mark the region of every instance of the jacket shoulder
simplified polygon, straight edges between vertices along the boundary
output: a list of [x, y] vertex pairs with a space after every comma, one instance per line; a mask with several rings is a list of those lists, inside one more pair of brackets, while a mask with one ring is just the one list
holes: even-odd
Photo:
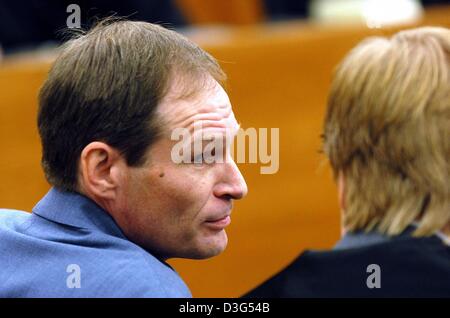
[[[436, 238], [425, 238], [421, 239], [411, 238], [408, 239], [343, 250], [319, 251], [306, 251], [294, 260], [290, 265], [244, 296], [251, 297], [429, 297], [450, 296], [450, 248]], [[380, 282], [379, 288], [368, 283], [375, 271], [379, 274]]]

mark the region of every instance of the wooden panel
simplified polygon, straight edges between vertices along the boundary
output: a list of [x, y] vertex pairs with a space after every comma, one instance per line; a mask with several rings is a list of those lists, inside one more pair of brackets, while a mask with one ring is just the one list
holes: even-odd
[[207, 1], [201, 0], [176, 0], [177, 5], [190, 24], [198, 25], [211, 24], [239, 24], [237, 25], [258, 23], [264, 21], [264, 13], [262, 0], [226, 0], [228, 1], [214, 0]]
[[[361, 26], [347, 27], [324, 26], [301, 22], [292, 22], [273, 25], [224, 29], [205, 29], [188, 35], [220, 60], [229, 77], [227, 88], [237, 117], [244, 128], [280, 128], [280, 170], [275, 175], [260, 175], [259, 165], [245, 164], [240, 166], [249, 186], [249, 197], [235, 205], [232, 224], [228, 230], [229, 246], [221, 256], [207, 260], [172, 260], [171, 262], [190, 286], [196, 297], [236, 297], [263, 280], [288, 263], [305, 248], [330, 248], [339, 236], [339, 215], [336, 197], [336, 188], [324, 157], [319, 153], [322, 118], [324, 114], [327, 93], [333, 68], [350, 49], [366, 36], [377, 34], [391, 34], [400, 28], [370, 30]], [[49, 62], [9, 62], [0, 67], [0, 173], [3, 179], [0, 185], [0, 206], [29, 210], [48, 188], [39, 165], [40, 147], [35, 125], [37, 92], [46, 74]], [[423, 23], [449, 26], [450, 7], [428, 12]]]
[[5, 65], [0, 68], [0, 148], [1, 152], [0, 161], [0, 174], [2, 178], [0, 185], [0, 207], [25, 210], [29, 211], [34, 205], [47, 191], [49, 186], [45, 180], [40, 164], [41, 151], [36, 122], [37, 110], [37, 97], [39, 89], [45, 78], [49, 63], [26, 63], [14, 63]]

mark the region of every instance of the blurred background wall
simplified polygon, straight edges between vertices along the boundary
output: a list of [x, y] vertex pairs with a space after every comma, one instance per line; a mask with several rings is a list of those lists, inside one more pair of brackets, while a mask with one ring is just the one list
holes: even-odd
[[0, 1], [0, 43], [3, 52], [0, 58], [0, 159], [0, 207], [30, 210], [49, 188], [40, 167], [40, 145], [36, 125], [37, 93], [57, 52], [57, 45], [65, 40], [62, 30], [66, 27], [67, 5], [77, 3], [81, 9], [81, 26], [86, 28], [97, 19], [111, 15], [126, 16], [130, 19], [161, 23], [186, 35], [218, 59], [228, 75], [227, 89], [237, 117], [243, 128], [280, 128], [280, 166], [277, 174], [265, 175], [260, 173], [261, 164], [241, 164], [240, 168], [248, 184], [249, 196], [235, 205], [232, 225], [228, 228], [229, 242], [227, 250], [220, 256], [207, 260], [175, 260], [169, 261], [187, 282], [195, 297], [237, 297], [280, 269], [307, 248], [319, 249], [330, 248], [339, 237], [339, 214], [336, 191], [330, 170], [324, 157], [320, 152], [321, 144], [320, 136], [329, 85], [334, 67], [350, 49], [368, 35], [388, 35], [402, 29], [423, 25], [450, 26], [450, 1], [414, 1], [392, 0], [388, 1], [326, 0], [316, 1], [270, 0], [252, 0], [100, 1]]

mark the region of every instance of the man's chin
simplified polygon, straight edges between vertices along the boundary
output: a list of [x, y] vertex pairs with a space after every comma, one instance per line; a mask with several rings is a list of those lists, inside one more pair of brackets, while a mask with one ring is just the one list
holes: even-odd
[[213, 257], [218, 255], [222, 253], [227, 247], [228, 239], [225, 231], [224, 230], [219, 233], [216, 233], [213, 237], [203, 238], [202, 242], [199, 242], [198, 246], [195, 251], [187, 258], [198, 259], [205, 259]]

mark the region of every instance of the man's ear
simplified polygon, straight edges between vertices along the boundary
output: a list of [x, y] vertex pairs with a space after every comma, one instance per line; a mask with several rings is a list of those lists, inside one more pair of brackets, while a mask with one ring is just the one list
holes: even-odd
[[79, 170], [79, 182], [82, 192], [96, 200], [112, 200], [116, 198], [118, 190], [122, 184], [123, 178], [126, 174], [125, 170], [127, 166], [125, 160], [118, 150], [105, 143], [96, 141], [89, 144], [83, 149], [80, 157]]

